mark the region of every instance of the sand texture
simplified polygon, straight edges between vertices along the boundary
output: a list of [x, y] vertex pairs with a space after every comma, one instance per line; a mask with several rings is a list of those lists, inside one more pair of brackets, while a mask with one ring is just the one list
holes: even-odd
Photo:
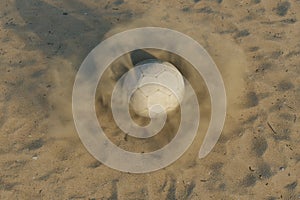
[[[225, 0], [149, 0], [63, 0], [1, 0], [0, 5], [0, 199], [44, 199], [127, 200], [195, 200], [222, 199], [293, 200], [300, 199], [300, 21], [300, 0], [247, 0], [243, 1]], [[221, 71], [227, 91], [228, 109], [224, 130], [217, 144], [209, 155], [202, 159], [198, 159], [198, 153], [209, 121], [210, 111], [208, 93], [203, 82], [194, 81], [201, 110], [201, 121], [199, 131], [194, 142], [181, 158], [171, 165], [161, 170], [145, 174], [133, 174], [120, 172], [107, 167], [90, 155], [81, 142], [76, 131], [72, 116], [72, 89], [76, 73], [87, 54], [104, 39], [121, 31], [142, 26], [156, 26], [174, 29], [190, 36], [200, 43], [209, 53]], [[109, 107], [109, 95], [115, 81], [131, 64], [133, 58], [125, 54], [123, 60], [116, 61], [106, 73], [106, 79], [101, 80], [96, 98], [97, 117], [107, 132], [108, 137], [121, 148], [136, 152], [151, 151], [162, 147], [172, 139], [177, 118], [170, 119], [170, 126], [165, 127], [162, 134], [147, 141], [129, 137], [119, 131], [113, 122]], [[187, 69], [188, 63], [179, 62], [177, 57], [149, 51], [151, 55], [165, 57], [177, 62], [181, 71]], [[199, 79], [192, 71], [185, 71], [184, 75], [190, 80]]]

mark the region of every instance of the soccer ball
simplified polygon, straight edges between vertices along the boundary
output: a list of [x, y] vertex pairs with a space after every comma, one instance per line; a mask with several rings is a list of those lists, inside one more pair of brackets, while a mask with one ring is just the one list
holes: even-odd
[[167, 113], [177, 108], [183, 98], [184, 92], [184, 86], [185, 88], [183, 77], [175, 66], [168, 62], [164, 62], [157, 60], [147, 60], [137, 64], [134, 69], [134, 76], [129, 76], [125, 78], [129, 84], [134, 85], [135, 90], [130, 98], [130, 105], [134, 112], [139, 115], [145, 117], [149, 117], [153, 118], [158, 117], [165, 112]]

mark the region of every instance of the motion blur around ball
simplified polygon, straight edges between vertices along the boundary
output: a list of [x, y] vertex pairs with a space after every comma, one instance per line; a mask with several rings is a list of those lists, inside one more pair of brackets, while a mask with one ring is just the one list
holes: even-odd
[[134, 69], [135, 70], [134, 77], [126, 77], [130, 83], [136, 85], [135, 90], [130, 99], [130, 104], [135, 113], [141, 116], [146, 117], [155, 118], [160, 116], [164, 113], [167, 113], [171, 111], [176, 109], [179, 105], [183, 98], [184, 92], [184, 81], [182, 76], [178, 69], [170, 63], [157, 60], [146, 60], [141, 63], [137, 64]]

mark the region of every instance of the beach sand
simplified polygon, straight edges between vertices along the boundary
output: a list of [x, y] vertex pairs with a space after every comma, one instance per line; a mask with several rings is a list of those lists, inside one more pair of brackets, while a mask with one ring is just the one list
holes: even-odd
[[[300, 21], [300, 0], [278, 1], [247, 0], [243, 1], [225, 0], [177, 0], [173, 1], [161, 0], [152, 1], [122, 0], [111, 1], [81, 0], [56, 1], [52, 0], [2, 0], [0, 4], [0, 167], [0, 199], [77, 199], [130, 200], [147, 199], [151, 200], [220, 199], [263, 199], [270, 200], [281, 199], [290, 200], [300, 199], [300, 122]], [[210, 111], [208, 94], [203, 83], [199, 83], [197, 91], [201, 112], [200, 128], [194, 142], [181, 158], [166, 168], [146, 174], [135, 174], [120, 172], [107, 167], [90, 155], [81, 142], [76, 131], [72, 116], [72, 89], [76, 74], [82, 62], [91, 50], [106, 38], [121, 31], [144, 26], [153, 26], [169, 28], [182, 32], [199, 42], [209, 53], [217, 65], [224, 79], [227, 94], [228, 106], [227, 116], [223, 132], [217, 144], [207, 157], [199, 160], [198, 153], [209, 121]], [[112, 85], [99, 84], [99, 92], [96, 96], [99, 121], [109, 130], [107, 134], [114, 143], [125, 149], [136, 151], [151, 151], [166, 144], [174, 136], [172, 127], [166, 128], [162, 137], [148, 142], [126, 137], [118, 132], [107, 110], [109, 102], [100, 91], [110, 93]], [[122, 71], [117, 67], [117, 73], [110, 76], [118, 76]], [[187, 78], [194, 79], [200, 78], [191, 76], [187, 73]]]

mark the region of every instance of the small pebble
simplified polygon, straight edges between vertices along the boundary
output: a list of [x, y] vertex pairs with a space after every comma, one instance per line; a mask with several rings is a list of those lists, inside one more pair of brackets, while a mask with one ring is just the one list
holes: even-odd
[[37, 160], [39, 158], [37, 156], [33, 156], [32, 158], [33, 160]]
[[279, 169], [280, 171], [284, 171], [286, 169], [284, 167], [280, 167]]

